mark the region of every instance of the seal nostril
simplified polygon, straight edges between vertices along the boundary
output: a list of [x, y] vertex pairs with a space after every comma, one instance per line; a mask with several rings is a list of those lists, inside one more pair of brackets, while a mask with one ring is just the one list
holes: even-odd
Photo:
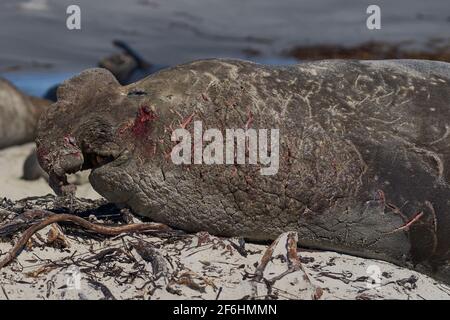
[[69, 135], [65, 136], [63, 140], [64, 140], [64, 144], [67, 146], [75, 146], [76, 148], [76, 139], [72, 136]]

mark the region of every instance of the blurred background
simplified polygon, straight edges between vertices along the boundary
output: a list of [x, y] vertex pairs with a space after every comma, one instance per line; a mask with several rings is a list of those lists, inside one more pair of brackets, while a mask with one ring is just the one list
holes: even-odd
[[[371, 59], [394, 58], [421, 58], [446, 61], [450, 61], [450, 0], [384, 0], [204, 0], [22, 0], [0, 0], [0, 76], [8, 78], [27, 93], [42, 96], [44, 89], [83, 69], [97, 65], [101, 59], [119, 51], [112, 46], [112, 41], [117, 39], [125, 42], [155, 68], [181, 63], [201, 58], [222, 57], [242, 58], [270, 64], [290, 64], [303, 60], [327, 58], [356, 58]], [[68, 30], [66, 26], [66, 8], [74, 4], [81, 8], [81, 30]], [[381, 30], [369, 30], [366, 26], [367, 6], [375, 4], [381, 7]], [[36, 84], [36, 71], [40, 81]]]

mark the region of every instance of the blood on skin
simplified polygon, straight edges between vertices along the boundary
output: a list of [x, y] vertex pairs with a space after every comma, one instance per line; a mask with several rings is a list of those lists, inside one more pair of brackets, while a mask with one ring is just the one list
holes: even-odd
[[37, 153], [37, 157], [39, 160], [39, 161], [43, 167], [48, 167], [49, 162], [49, 153], [47, 149], [48, 148], [41, 147], [39, 148], [37, 148], [36, 153]]
[[65, 135], [67, 136], [64, 136], [63, 141], [64, 139], [64, 145], [66, 146], [70, 145], [72, 146], [76, 146], [76, 143], [75, 138], [69, 135]]
[[76, 141], [74, 137], [68, 134], [69, 135], [65, 135], [63, 139], [64, 143], [64, 147], [68, 150], [70, 151], [74, 149], [76, 150], [73, 152], [68, 153], [68, 154], [73, 155], [77, 157], [81, 157], [81, 153], [76, 144]]
[[133, 124], [132, 129], [133, 134], [137, 137], [141, 137], [141, 138], [146, 136], [150, 127], [149, 128], [148, 123], [156, 119], [157, 119], [157, 115], [147, 106], [141, 106], [138, 111], [138, 113], [135, 119]]

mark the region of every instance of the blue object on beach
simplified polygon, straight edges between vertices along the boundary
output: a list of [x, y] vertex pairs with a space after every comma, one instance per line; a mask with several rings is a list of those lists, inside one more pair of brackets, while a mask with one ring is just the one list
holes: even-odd
[[52, 87], [62, 82], [77, 73], [76, 71], [70, 72], [24, 72], [18, 71], [20, 72], [14, 72], [4, 73], [0, 75], [2, 77], [8, 80], [16, 86], [20, 90], [28, 95], [40, 97], [44, 97], [47, 91]]

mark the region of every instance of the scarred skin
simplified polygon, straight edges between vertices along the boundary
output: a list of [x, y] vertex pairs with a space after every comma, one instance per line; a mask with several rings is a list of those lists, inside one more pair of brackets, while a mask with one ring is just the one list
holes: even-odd
[[[322, 61], [281, 68], [276, 68], [235, 60], [203, 60], [167, 69], [129, 86], [121, 87], [110, 73], [102, 69], [88, 70], [64, 83], [58, 91], [58, 100], [41, 119], [37, 141], [39, 162], [50, 175], [51, 185], [58, 194], [66, 194], [74, 191], [65, 181], [65, 174], [94, 167], [89, 179], [95, 190], [112, 202], [127, 205], [136, 213], [187, 231], [205, 231], [222, 236], [240, 236], [253, 240], [271, 240], [286, 231], [298, 231], [300, 246], [332, 250], [388, 261], [417, 269], [449, 283], [450, 213], [450, 148], [450, 64], [425, 61]], [[256, 165], [174, 165], [169, 155], [175, 144], [170, 138], [173, 131], [181, 126], [192, 131], [194, 121], [202, 121], [204, 129], [250, 128], [280, 130], [280, 161], [278, 174], [263, 176]]]

